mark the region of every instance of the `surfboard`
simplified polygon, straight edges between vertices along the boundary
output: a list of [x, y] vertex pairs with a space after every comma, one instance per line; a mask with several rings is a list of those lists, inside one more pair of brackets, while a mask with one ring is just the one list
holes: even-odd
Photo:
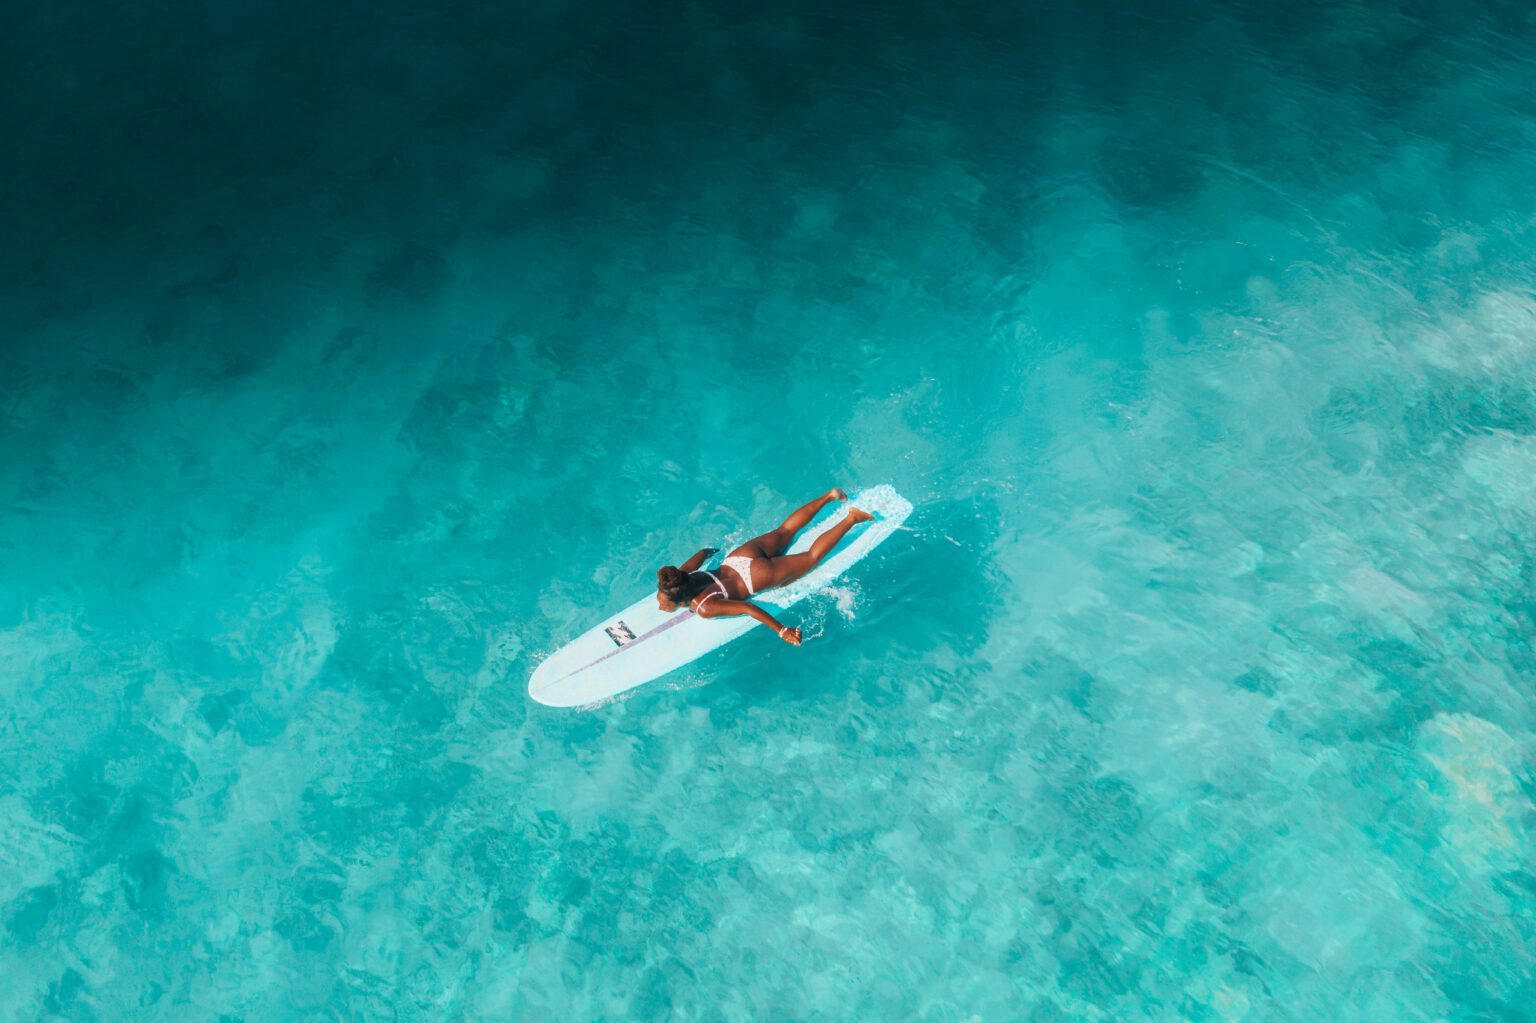
[[[668, 674], [728, 642], [755, 630], [777, 643], [782, 640], [748, 616], [702, 619], [689, 610], [661, 612], [653, 590], [630, 606], [609, 617], [545, 659], [529, 678], [529, 695], [539, 703], [561, 707], [583, 706], [609, 698]], [[749, 598], [779, 619], [781, 613], [809, 595], [822, 590], [897, 531], [912, 511], [912, 505], [887, 484], [852, 493], [849, 503], [875, 514], [874, 520], [855, 526], [836, 548], [814, 571], [784, 587], [763, 591]], [[847, 504], [830, 504], [797, 536], [788, 553], [807, 551], [817, 537], [840, 521]]]

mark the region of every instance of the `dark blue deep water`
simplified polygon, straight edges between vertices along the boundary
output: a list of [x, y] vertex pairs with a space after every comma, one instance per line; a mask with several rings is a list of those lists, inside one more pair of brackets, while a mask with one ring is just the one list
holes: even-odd
[[[9, 4], [0, 49], [0, 1020], [1057, 1021], [1530, 1022], [1536, 1015], [1536, 24], [1528, 3], [594, 5], [150, 2], [134, 5]], [[525, 694], [532, 667], [697, 547], [760, 532], [827, 487], [890, 482], [918, 506], [909, 524], [833, 592], [797, 608], [801, 649], [755, 633], [620, 702], [581, 712], [540, 707]]]

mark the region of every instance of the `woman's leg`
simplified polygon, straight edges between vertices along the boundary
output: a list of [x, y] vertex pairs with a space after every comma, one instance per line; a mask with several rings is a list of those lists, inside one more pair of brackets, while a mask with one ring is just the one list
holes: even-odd
[[871, 514], [857, 508], [850, 508], [842, 520], [817, 538], [808, 552], [771, 558], [767, 564], [771, 579], [764, 585], [758, 586], [759, 590], [784, 585], [802, 577], [815, 568], [837, 545], [853, 526], [873, 518]]
[[835, 488], [818, 498], [804, 505], [791, 514], [778, 528], [742, 544], [738, 551], [754, 556], [773, 558], [779, 557], [792, 543], [795, 535], [808, 524], [828, 503], [848, 499], [843, 489]]

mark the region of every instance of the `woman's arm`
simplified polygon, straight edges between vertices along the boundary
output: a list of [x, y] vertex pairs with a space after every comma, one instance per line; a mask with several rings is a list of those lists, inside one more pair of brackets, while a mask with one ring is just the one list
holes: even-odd
[[717, 552], [718, 549], [710, 548], [704, 548], [699, 551], [684, 563], [680, 566], [680, 570], [685, 573], [697, 571], [710, 556]]
[[781, 638], [792, 645], [800, 646], [802, 639], [800, 629], [784, 627], [765, 610], [757, 605], [748, 601], [742, 601], [714, 599], [706, 602], [698, 613], [702, 617], [709, 618], [747, 615], [775, 630]]

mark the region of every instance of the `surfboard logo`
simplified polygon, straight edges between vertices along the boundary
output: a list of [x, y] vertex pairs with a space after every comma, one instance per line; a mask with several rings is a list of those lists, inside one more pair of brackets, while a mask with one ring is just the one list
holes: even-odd
[[606, 627], [605, 631], [617, 646], [621, 647], [635, 640], [635, 634], [624, 622], [620, 621], [613, 625]]

